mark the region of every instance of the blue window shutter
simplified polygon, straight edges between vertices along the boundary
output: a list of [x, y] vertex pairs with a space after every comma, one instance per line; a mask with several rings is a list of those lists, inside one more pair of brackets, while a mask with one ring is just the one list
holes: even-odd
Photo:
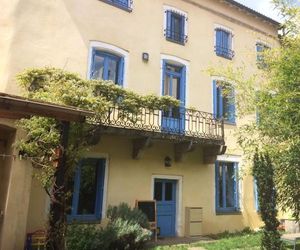
[[167, 38], [171, 38], [171, 18], [172, 12], [169, 10], [167, 10], [166, 13], [166, 20], [167, 18], [166, 27], [166, 36]]
[[185, 101], [186, 101], [185, 99], [186, 95], [185, 97], [186, 89], [186, 66], [182, 67], [181, 75], [181, 79], [180, 94], [180, 99], [182, 103], [182, 106], [185, 106]]
[[97, 189], [96, 206], [96, 210], [95, 208], [96, 213], [96, 217], [97, 219], [101, 219], [102, 218], [103, 202], [104, 189], [105, 173], [105, 159], [100, 159], [97, 168], [98, 166], [97, 181]]
[[232, 123], [235, 123], [236, 105], [235, 107], [235, 91], [233, 88], [230, 94], [228, 110], [228, 121]]
[[182, 43], [185, 43], [185, 18], [186, 20], [185, 16], [181, 16], [181, 35], [180, 33], [181, 38], [182, 39], [180, 39]]
[[223, 52], [227, 53], [229, 48], [229, 33], [225, 31], [222, 31], [223, 37], [223, 47], [225, 51]]
[[224, 162], [222, 162], [222, 193], [223, 191], [222, 195], [223, 203], [223, 208], [227, 208], [226, 192], [226, 173], [225, 175], [226, 171], [225, 170], [226, 166]]
[[220, 52], [221, 48], [221, 31], [218, 29], [216, 29], [216, 53], [218, 54], [222, 53]]
[[219, 201], [219, 177], [220, 179], [219, 172], [219, 163], [217, 160], [215, 163], [215, 202], [216, 210], [218, 210], [220, 206]]
[[120, 57], [118, 67], [118, 85], [123, 86], [124, 82], [124, 57]]
[[234, 181], [235, 181], [234, 186], [234, 192], [235, 198], [234, 196], [235, 204], [235, 209], [238, 210], [239, 210], [239, 187], [238, 183], [239, 185], [238, 176], [238, 164], [236, 161], [234, 164], [234, 174], [235, 172]]
[[162, 95], [164, 95], [164, 91], [165, 85], [166, 84], [168, 83], [165, 83], [165, 76], [166, 66], [166, 62], [164, 59], [162, 62]]
[[213, 114], [214, 118], [217, 118], [218, 116], [217, 112], [218, 110], [218, 100], [217, 89], [217, 85], [216, 80], [213, 80]]
[[217, 118], [224, 118], [224, 112], [223, 101], [222, 86], [218, 86], [217, 89], [218, 107], [217, 105], [218, 109]]
[[92, 50], [92, 54], [90, 68], [90, 74], [89, 78], [92, 79], [93, 79], [93, 75], [95, 70], [95, 58], [96, 52], [94, 48]]
[[80, 185], [81, 166], [81, 165], [81, 161], [75, 171], [74, 184], [73, 198], [72, 203], [72, 210], [71, 215], [73, 216], [77, 215], [79, 199]]

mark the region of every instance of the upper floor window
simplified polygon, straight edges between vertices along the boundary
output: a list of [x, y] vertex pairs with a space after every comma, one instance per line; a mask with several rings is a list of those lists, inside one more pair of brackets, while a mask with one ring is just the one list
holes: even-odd
[[74, 187], [71, 201], [72, 205], [71, 208], [71, 212], [68, 216], [68, 220], [90, 221], [97, 220], [101, 220], [103, 201], [104, 178], [105, 174], [105, 159], [92, 158], [88, 158], [81, 160], [76, 170], [73, 182]]
[[270, 49], [270, 47], [263, 43], [259, 42], [257, 43], [256, 44], [257, 60], [257, 64], [258, 68], [265, 68], [266, 66], [265, 60], [264, 58], [264, 54], [263, 54], [266, 50]]
[[132, 11], [132, 0], [100, 0], [102, 1], [110, 4], [123, 9], [128, 11]]
[[222, 213], [239, 211], [239, 206], [238, 171], [238, 163], [236, 162], [217, 161], [215, 169], [216, 181], [216, 211]]
[[217, 56], [223, 57], [227, 59], [233, 59], [234, 55], [233, 46], [233, 36], [232, 32], [223, 28], [216, 28], [215, 31], [215, 51]]
[[235, 102], [235, 92], [233, 86], [228, 83], [220, 81], [213, 81], [213, 104], [214, 112], [213, 112], [215, 117], [221, 119], [223, 118], [225, 122], [233, 124], [235, 124], [236, 120], [235, 119], [235, 109], [236, 111]]
[[165, 17], [166, 21], [165, 28], [165, 35], [167, 40], [184, 45], [187, 41], [187, 28], [186, 21], [187, 23], [187, 18], [185, 14], [175, 10], [171, 9], [167, 9], [165, 12]]
[[124, 58], [107, 52], [97, 50], [93, 50], [90, 74], [90, 79], [107, 80], [109, 80], [119, 85], [123, 85], [124, 60]]

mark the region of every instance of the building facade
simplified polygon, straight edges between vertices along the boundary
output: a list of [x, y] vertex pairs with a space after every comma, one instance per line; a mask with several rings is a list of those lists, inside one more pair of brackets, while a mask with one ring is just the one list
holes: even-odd
[[[225, 79], [209, 76], [207, 68], [231, 65], [244, 66], [248, 76], [259, 70], [257, 63], [262, 60], [258, 52], [270, 47], [278, 46], [277, 33], [278, 23], [234, 1], [202, 0], [154, 0], [150, 1], [110, 0], [66, 0], [50, 1], [18, 0], [0, 0], [2, 8], [0, 12], [0, 27], [2, 35], [0, 39], [0, 91], [12, 94], [22, 94], [16, 83], [15, 75], [27, 68], [51, 66], [78, 73], [85, 78], [110, 80], [117, 84], [140, 94], [170, 95], [180, 101], [180, 107], [154, 113], [143, 113], [143, 126], [126, 126], [114, 116], [110, 116], [111, 122], [103, 125], [105, 129], [100, 141], [82, 161], [75, 177], [72, 210], [68, 219], [77, 221], [105, 223], [107, 206], [125, 202], [134, 207], [136, 200], [157, 200], [158, 224], [161, 236], [170, 237], [186, 235], [186, 207], [202, 207], [201, 227], [194, 229], [203, 235], [228, 230], [240, 230], [245, 227], [258, 228], [261, 224], [256, 204], [254, 183], [242, 161], [242, 152], [235, 139], [234, 132], [241, 122], [237, 118], [234, 100], [235, 92], [230, 85], [226, 86], [218, 84]], [[32, 178], [32, 171], [28, 162], [18, 159], [8, 159], [5, 165], [0, 158], [1, 165], [6, 166], [6, 170], [0, 169], [1, 184], [0, 189], [0, 239], [1, 249], [19, 249], [27, 232], [31, 232], [44, 227], [50, 202], [36, 180]], [[1, 133], [13, 141], [18, 137], [22, 136], [22, 132], [15, 129], [14, 121], [1, 119]], [[85, 172], [92, 173], [91, 184], [93, 188], [84, 189]], [[1, 154], [16, 149], [1, 144]]]

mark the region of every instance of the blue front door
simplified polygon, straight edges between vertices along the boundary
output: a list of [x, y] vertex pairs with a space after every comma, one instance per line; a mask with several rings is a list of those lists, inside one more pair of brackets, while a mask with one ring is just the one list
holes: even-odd
[[167, 110], [163, 111], [162, 118], [162, 130], [166, 132], [173, 133], [181, 133], [184, 131], [185, 121], [185, 67], [176, 66], [163, 62], [163, 95], [171, 96], [180, 101], [180, 107], [171, 107]]
[[165, 237], [169, 237], [176, 236], [175, 228], [176, 214], [176, 180], [155, 179], [154, 188], [154, 198], [157, 203], [157, 225], [159, 229], [160, 236]]

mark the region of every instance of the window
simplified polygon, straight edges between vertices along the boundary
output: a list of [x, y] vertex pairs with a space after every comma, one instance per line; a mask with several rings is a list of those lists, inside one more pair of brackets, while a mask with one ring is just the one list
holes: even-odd
[[103, 195], [104, 184], [105, 166], [105, 159], [87, 158], [82, 160], [81, 160], [75, 174], [74, 179], [70, 185], [74, 185], [73, 193], [71, 199], [71, 212], [68, 217], [68, 220], [91, 221], [96, 220], [100, 220], [102, 215]]
[[132, 7], [131, 9], [132, 4], [132, 0], [101, 0], [103, 1], [110, 4], [120, 8], [128, 11], [132, 11]]
[[167, 110], [163, 111], [162, 116], [162, 129], [170, 133], [183, 133], [185, 126], [185, 105], [186, 71], [186, 66], [172, 64], [165, 60], [163, 60], [163, 70], [162, 95], [166, 96], [170, 96], [180, 101], [180, 107], [171, 107]]
[[265, 68], [266, 66], [266, 64], [264, 60], [264, 54], [263, 54], [266, 50], [270, 49], [270, 47], [262, 43], [258, 43], [256, 44], [257, 60], [257, 64], [258, 68]]
[[229, 84], [227, 84], [221, 81], [214, 81], [213, 83], [213, 87], [214, 113], [214, 117], [220, 119], [224, 119], [224, 121], [228, 123], [235, 124], [235, 92], [233, 87]]
[[238, 163], [234, 162], [229, 162], [217, 161], [216, 164], [216, 212], [232, 212], [239, 211], [239, 206], [238, 183]]
[[186, 22], [187, 20], [185, 15], [181, 13], [177, 12], [173, 10], [166, 10], [166, 22], [165, 35], [167, 40], [178, 43], [183, 45], [185, 44], [187, 40], [186, 31]]
[[234, 52], [232, 48], [233, 46], [233, 36], [232, 32], [229, 31], [222, 28], [219, 28], [215, 29], [216, 38], [215, 47], [215, 51], [217, 56], [223, 57], [231, 60], [234, 56]]
[[92, 59], [90, 75], [90, 79], [105, 80], [109, 80], [119, 85], [123, 85], [124, 58], [120, 57], [110, 53], [97, 50], [93, 50], [92, 55]]

